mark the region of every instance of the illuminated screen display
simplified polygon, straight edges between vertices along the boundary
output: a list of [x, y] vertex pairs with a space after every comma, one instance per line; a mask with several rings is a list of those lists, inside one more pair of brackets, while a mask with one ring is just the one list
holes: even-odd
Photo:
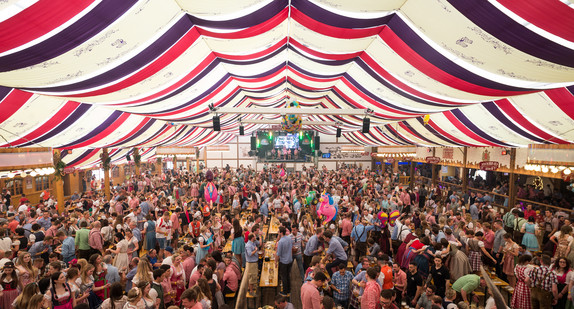
[[298, 134], [287, 134], [289, 135], [277, 136], [275, 139], [274, 147], [277, 148], [282, 148], [284, 147], [288, 149], [293, 149], [298, 148], [299, 144], [299, 139]]

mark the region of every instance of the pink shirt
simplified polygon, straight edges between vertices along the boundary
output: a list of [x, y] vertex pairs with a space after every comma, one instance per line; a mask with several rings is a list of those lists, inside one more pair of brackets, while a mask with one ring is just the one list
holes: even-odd
[[363, 294], [361, 298], [361, 309], [376, 309], [380, 301], [380, 296], [381, 288], [375, 280], [370, 280], [372, 281], [367, 281], [365, 289]]
[[317, 288], [312, 282], [307, 282], [301, 286], [301, 293], [302, 309], [321, 309], [321, 297]]
[[178, 215], [174, 212], [172, 214], [170, 219], [172, 223], [172, 229], [176, 230], [180, 230], [179, 229], [180, 226], [179, 219]]
[[[399, 272], [394, 274], [393, 279], [393, 280], [395, 287], [396, 288], [401, 291], [405, 291], [404, 290], [406, 287], [407, 281], [407, 277], [405, 272], [401, 270]], [[402, 287], [397, 287], [397, 285], [402, 285]]]
[[491, 230], [488, 232], [484, 232], [484, 234], [483, 241], [486, 249], [492, 249], [495, 236], [494, 232]]
[[227, 287], [234, 292], [237, 291], [238, 285], [238, 279], [237, 275], [233, 269], [231, 268], [233, 267], [227, 266], [225, 272], [223, 276], [223, 281], [226, 282]]
[[351, 221], [347, 218], [346, 218], [342, 220], [342, 224], [341, 225], [342, 229], [341, 236], [350, 236], [353, 226]]
[[196, 259], [192, 256], [188, 257], [182, 262], [182, 264], [185, 272], [185, 276], [186, 282], [190, 282], [189, 281], [191, 274], [196, 265], [195, 260]]
[[191, 274], [189, 282], [189, 287], [190, 287], [194, 286], [197, 282], [197, 280], [201, 277], [201, 273], [199, 271], [195, 271], [195, 272]]

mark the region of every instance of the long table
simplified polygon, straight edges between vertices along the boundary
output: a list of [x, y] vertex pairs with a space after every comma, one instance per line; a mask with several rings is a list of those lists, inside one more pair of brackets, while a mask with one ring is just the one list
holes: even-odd
[[265, 245], [265, 253], [263, 257], [264, 258], [263, 263], [261, 274], [260, 283], [260, 287], [264, 288], [269, 287], [278, 287], [278, 270], [275, 263], [275, 241], [268, 241]]

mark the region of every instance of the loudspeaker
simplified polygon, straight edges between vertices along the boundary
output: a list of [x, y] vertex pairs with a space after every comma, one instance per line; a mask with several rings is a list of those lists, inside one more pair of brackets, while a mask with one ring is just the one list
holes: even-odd
[[127, 161], [131, 161], [131, 156], [128, 154], [126, 154], [126, 159]]
[[336, 137], [339, 138], [340, 138], [342, 134], [342, 130], [341, 128], [337, 128], [336, 131]]
[[216, 115], [217, 116], [213, 116], [213, 130], [219, 132], [221, 130], [220, 125], [220, 117]]
[[241, 125], [239, 128], [239, 135], [243, 136], [244, 134], [244, 126]]
[[251, 150], [256, 150], [256, 138], [255, 136], [251, 136]]
[[362, 133], [368, 133], [370, 129], [370, 118], [365, 117], [363, 120]]
[[320, 136], [316, 136], [314, 137], [315, 139], [314, 141], [315, 149], [320, 149]]

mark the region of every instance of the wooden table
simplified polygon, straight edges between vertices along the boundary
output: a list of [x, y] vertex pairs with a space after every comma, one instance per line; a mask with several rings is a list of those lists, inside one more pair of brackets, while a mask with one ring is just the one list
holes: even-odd
[[263, 267], [261, 272], [260, 285], [261, 288], [276, 287], [278, 286], [278, 268], [275, 264], [275, 260], [271, 260], [268, 262], [263, 261]]
[[270, 224], [268, 233], [271, 234], [278, 234], [280, 225], [280, 223], [278, 219], [274, 217], [272, 217]]
[[231, 252], [232, 246], [232, 241], [231, 236], [227, 241], [224, 247], [222, 252], [224, 253]]

